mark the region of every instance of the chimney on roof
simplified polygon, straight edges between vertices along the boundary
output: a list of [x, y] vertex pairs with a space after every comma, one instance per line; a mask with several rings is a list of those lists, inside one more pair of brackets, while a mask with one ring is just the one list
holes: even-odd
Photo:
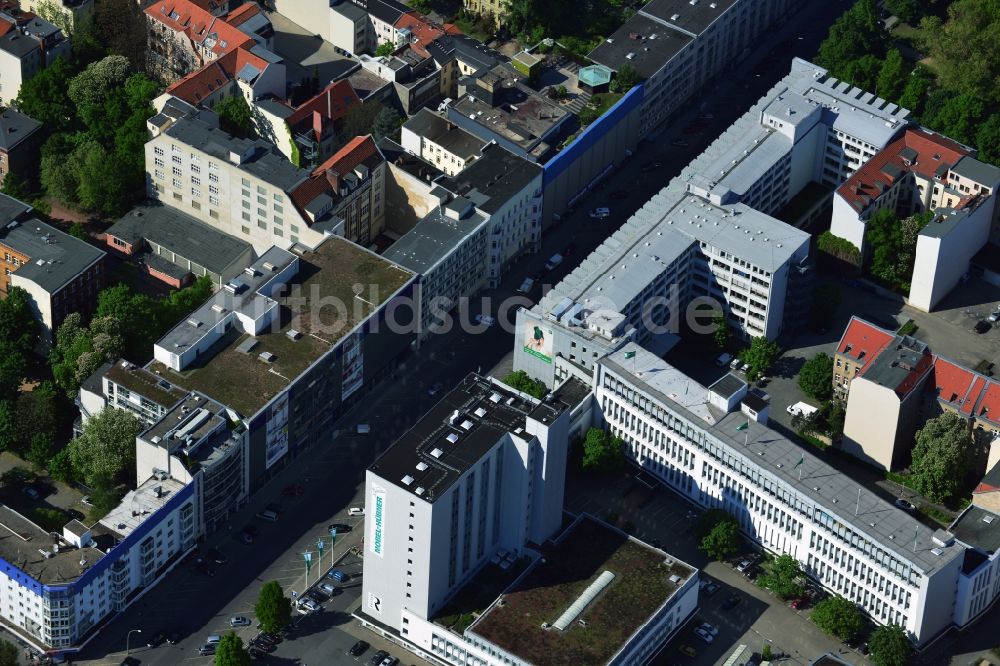
[[316, 137], [322, 137], [323, 123], [324, 117], [320, 112], [314, 111], [312, 115], [312, 124]]
[[339, 191], [340, 183], [340, 174], [336, 170], [330, 169], [326, 171], [326, 177], [327, 181], [332, 187], [335, 191]]

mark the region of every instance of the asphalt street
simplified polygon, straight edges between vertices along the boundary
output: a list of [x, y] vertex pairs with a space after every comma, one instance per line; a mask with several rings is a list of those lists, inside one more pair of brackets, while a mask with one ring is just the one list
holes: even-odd
[[[252, 607], [262, 583], [277, 579], [289, 589], [305, 588], [303, 551], [316, 551], [315, 543], [331, 522], [361, 523], [360, 519], [347, 517], [346, 509], [359, 501], [365, 468], [438, 399], [430, 389], [454, 386], [467, 372], [495, 368], [511, 350], [514, 311], [510, 309], [507, 321], [477, 333], [456, 329], [433, 336], [398, 369], [395, 376], [372, 388], [367, 398], [344, 416], [330, 443], [314, 443], [259, 491], [223, 531], [209, 535], [201, 550], [217, 545], [230, 559], [209, 578], [188, 564], [179, 566], [117, 618], [113, 619], [86, 647], [75, 663], [116, 664], [123, 659], [129, 630], [141, 629], [143, 633], [132, 635], [133, 656], [145, 664], [211, 663], [211, 658], [197, 656], [206, 636], [228, 627], [230, 615], [252, 615]], [[802, 8], [776, 31], [764, 35], [756, 52], [725, 73], [655, 140], [642, 143], [635, 156], [614, 173], [571, 214], [545, 233], [542, 250], [515, 263], [499, 289], [487, 292], [470, 304], [469, 313], [488, 312], [497, 315], [500, 302], [512, 296], [524, 277], [539, 272], [550, 254], [574, 246], [565, 262], [543, 280], [550, 284], [558, 281], [670, 179], [721, 130], [786, 73], [791, 55], [811, 56], [831, 21], [847, 6], [842, 2], [802, 4]], [[327, 604], [327, 610], [306, 620], [267, 661], [276, 664], [351, 664], [357, 661], [343, 652], [361, 635], [378, 648], [381, 644], [349, 618], [346, 610], [356, 603], [357, 585]], [[261, 534], [252, 545], [243, 545], [234, 538], [239, 529], [270, 502], [282, 503], [284, 512], [277, 524], [256, 522]], [[145, 642], [152, 634], [180, 627], [185, 638], [176, 645], [146, 649]], [[708, 113], [716, 117], [703, 134], [682, 134], [681, 129], [699, 115]], [[360, 529], [337, 541], [333, 557], [338, 557], [360, 541]], [[594, 206], [610, 206], [611, 219], [591, 222], [586, 210]], [[301, 484], [302, 495], [282, 497], [283, 486]], [[353, 433], [357, 423], [370, 423], [372, 433], [364, 436]], [[397, 649], [391, 651], [409, 664], [421, 662]], [[643, 174], [643, 165], [655, 160], [664, 166]], [[686, 147], [670, 147], [671, 141], [682, 137], [691, 143]], [[767, 54], [774, 44], [788, 44], [779, 54]], [[321, 572], [329, 568], [330, 554], [326, 552]], [[240, 630], [245, 639], [253, 635], [253, 627]], [[767, 65], [757, 66], [764, 57], [770, 57]]]

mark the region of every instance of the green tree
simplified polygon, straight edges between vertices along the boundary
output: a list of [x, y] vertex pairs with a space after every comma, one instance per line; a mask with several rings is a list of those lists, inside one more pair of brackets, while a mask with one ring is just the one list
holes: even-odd
[[72, 483], [75, 479], [70, 453], [68, 447], [62, 449], [51, 456], [48, 462], [47, 470], [49, 474], [53, 479], [67, 483]]
[[55, 442], [51, 433], [38, 432], [32, 435], [28, 449], [25, 457], [32, 465], [35, 470], [40, 472], [47, 469], [52, 458], [56, 452]]
[[126, 57], [133, 68], [139, 71], [145, 67], [148, 53], [147, 40], [147, 23], [141, 5], [131, 0], [103, 0], [95, 3], [93, 18], [94, 30], [107, 50], [113, 54]]
[[375, 56], [380, 57], [392, 55], [397, 48], [398, 48], [396, 44], [390, 41], [388, 42], [384, 42], [377, 47], [375, 51]]
[[928, 92], [934, 81], [934, 74], [926, 67], [919, 64], [910, 72], [903, 91], [898, 100], [899, 105], [918, 115], [922, 115]]
[[152, 347], [160, 333], [151, 323], [157, 322], [157, 304], [148, 296], [134, 292], [131, 287], [122, 283], [103, 289], [99, 294], [95, 318], [108, 318], [117, 322], [119, 331], [124, 341], [123, 353], [128, 359], [138, 362], [148, 358], [152, 351]]
[[625, 461], [623, 449], [624, 442], [619, 438], [612, 436], [600, 428], [589, 428], [584, 439], [583, 448], [582, 468], [586, 470], [605, 471], [612, 471], [622, 469]]
[[871, 54], [866, 54], [841, 66], [838, 77], [864, 90], [876, 90], [878, 83], [878, 78], [881, 72], [883, 64], [879, 58]]
[[860, 249], [847, 240], [834, 235], [830, 230], [825, 230], [817, 239], [817, 249], [837, 259], [854, 265], [859, 267], [861, 262]]
[[213, 294], [213, 282], [208, 276], [201, 276], [188, 286], [171, 292], [168, 297], [157, 303], [157, 319], [159, 323], [158, 337], [182, 320], [208, 299]]
[[87, 241], [88, 237], [85, 225], [79, 222], [73, 222], [68, 229], [68, 233], [72, 236], [81, 240]]
[[717, 524], [733, 519], [731, 515], [723, 509], [719, 508], [712, 508], [704, 511], [697, 518], [691, 529], [692, 534], [696, 540], [700, 541], [706, 537]]
[[798, 375], [798, 383], [800, 387], [807, 395], [821, 401], [829, 399], [832, 393], [833, 359], [825, 353], [818, 353], [804, 363]]
[[214, 105], [214, 111], [219, 117], [220, 128], [233, 136], [244, 138], [248, 138], [254, 135], [254, 126], [250, 108], [242, 95], [235, 95], [223, 99]]
[[893, 48], [887, 52], [885, 60], [881, 66], [877, 79], [876, 93], [881, 97], [888, 100], [897, 101], [901, 98], [906, 86], [911, 69], [906, 62], [898, 49]]
[[635, 68], [628, 63], [624, 63], [619, 68], [615, 76], [610, 85], [610, 91], [618, 93], [626, 93], [642, 80]]
[[343, 145], [358, 136], [363, 136], [371, 133], [376, 118], [385, 106], [379, 102], [375, 101], [371, 101], [360, 104], [356, 104], [349, 109], [344, 116], [338, 137], [339, 144]]
[[873, 632], [868, 642], [871, 661], [877, 666], [905, 666], [909, 660], [911, 652], [911, 646], [905, 631], [900, 625], [884, 625], [876, 628]]
[[840, 596], [833, 596], [825, 599], [817, 604], [811, 615], [812, 621], [826, 633], [837, 637], [842, 640], [846, 640], [856, 635], [861, 628], [862, 622], [862, 616], [857, 606], [852, 602]]
[[837, 19], [830, 28], [827, 38], [820, 45], [815, 62], [831, 71], [834, 76], [851, 81], [847, 74], [853, 63], [867, 56], [879, 59], [884, 51], [885, 34], [879, 24], [875, 0], [858, 0], [855, 4]]
[[741, 545], [741, 538], [738, 523], [731, 517], [726, 517], [729, 519], [718, 522], [700, 542], [698, 547], [710, 558], [716, 560], [723, 560], [739, 552]]
[[16, 415], [14, 404], [12, 399], [2, 399], [0, 402], [0, 452], [5, 451], [13, 451], [17, 447], [18, 437]]
[[502, 381], [506, 384], [517, 390], [528, 394], [539, 399], [545, 396], [548, 391], [545, 385], [541, 381], [528, 376], [526, 372], [520, 370], [511, 373], [504, 377]]
[[1000, 113], [993, 113], [985, 122], [981, 123], [977, 131], [975, 144], [979, 152], [978, 157], [982, 160], [1000, 167]]
[[69, 83], [75, 71], [68, 58], [60, 57], [53, 63], [35, 74], [23, 82], [12, 105], [23, 113], [42, 123], [48, 131], [60, 131], [70, 126], [74, 119], [74, 110], [68, 94]]
[[85, 125], [97, 129], [99, 125], [109, 120], [108, 111], [114, 109], [114, 104], [109, 109], [107, 102], [116, 91], [123, 87], [131, 72], [131, 67], [127, 58], [117, 55], [109, 55], [101, 60], [91, 63], [82, 71], [73, 77], [69, 82], [67, 93], [78, 115]]
[[90, 485], [94, 485], [99, 480], [105, 479], [114, 482], [129, 482], [134, 475], [135, 455], [135, 439], [141, 428], [140, 421], [129, 411], [107, 407], [88, 420], [84, 426], [81, 434], [69, 443], [69, 451], [75, 475]]
[[715, 326], [713, 336], [715, 344], [718, 350], [724, 350], [727, 346], [731, 338], [731, 330], [726, 321], [725, 313], [719, 313], [712, 317], [712, 325]]
[[82, 326], [79, 313], [70, 313], [56, 332], [56, 342], [49, 354], [49, 362], [56, 383], [70, 398], [74, 398], [81, 382], [89, 376], [103, 363], [113, 361], [121, 356], [124, 344], [120, 330], [120, 323], [112, 317], [94, 318], [89, 328]]
[[250, 666], [251, 660], [249, 653], [245, 647], [241, 638], [232, 631], [230, 631], [223, 635], [216, 649], [214, 660], [215, 666]]
[[972, 440], [968, 425], [962, 418], [949, 412], [930, 420], [916, 433], [916, 443], [912, 452], [911, 477], [917, 490], [933, 501], [940, 502], [957, 495], [969, 470], [970, 452]]
[[20, 662], [20, 649], [14, 644], [5, 640], [0, 640], [0, 666], [19, 666]]
[[974, 93], [965, 93], [957, 95], [951, 90], [940, 88], [928, 95], [922, 120], [928, 127], [964, 144], [973, 144], [980, 124], [987, 116], [987, 105], [983, 98]]
[[928, 4], [927, 0], [885, 0], [885, 7], [895, 16], [899, 18], [903, 21], [915, 25], [925, 15], [928, 9]]
[[804, 592], [804, 576], [799, 563], [795, 558], [787, 554], [782, 554], [767, 565], [765, 573], [761, 575], [758, 581], [761, 585], [775, 593], [780, 599], [785, 600], [801, 596]]
[[777, 360], [781, 352], [780, 347], [774, 341], [769, 341], [765, 336], [752, 338], [750, 346], [739, 353], [740, 360], [750, 366], [747, 373], [748, 379], [752, 381], [763, 375]]
[[31, 352], [39, 340], [39, 325], [33, 314], [30, 296], [22, 287], [10, 286], [6, 298], [0, 301], [0, 341], [6, 342], [13, 351], [21, 355], [25, 355]]
[[70, 157], [75, 147], [74, 141], [62, 134], [54, 134], [48, 138], [42, 148], [39, 173], [40, 185], [47, 195], [70, 206], [74, 206], [78, 204], [79, 175], [75, 163], [70, 163]]
[[262, 630], [268, 633], [279, 633], [287, 627], [291, 619], [292, 607], [291, 601], [285, 595], [278, 581], [269, 581], [262, 586], [255, 607], [255, 613]]
[[987, 103], [1000, 103], [1000, 59], [997, 55], [997, 45], [1000, 41], [1000, 13], [994, 0], [955, 0], [949, 4], [946, 21], [936, 16], [925, 17], [920, 23], [920, 41], [925, 51], [935, 62], [943, 88], [978, 97]]
[[66, 406], [61, 401], [55, 386], [50, 381], [43, 381], [32, 390], [21, 392], [17, 397], [15, 407], [16, 435], [16, 451], [27, 454], [33, 443], [33, 438], [40, 434], [53, 439], [65, 424]]
[[0, 187], [0, 192], [6, 195], [23, 202], [29, 201], [33, 195], [33, 189], [27, 179], [13, 171], [9, 171], [3, 179], [2, 187]]
[[375, 117], [372, 125], [371, 134], [376, 141], [384, 137], [387, 137], [395, 140], [399, 140], [399, 131], [403, 121], [397, 111], [393, 107], [384, 106]]
[[896, 285], [899, 281], [897, 255], [902, 243], [901, 229], [898, 217], [894, 211], [886, 208], [877, 211], [871, 215], [865, 226], [865, 239], [869, 247], [869, 270], [871, 274], [892, 285]]

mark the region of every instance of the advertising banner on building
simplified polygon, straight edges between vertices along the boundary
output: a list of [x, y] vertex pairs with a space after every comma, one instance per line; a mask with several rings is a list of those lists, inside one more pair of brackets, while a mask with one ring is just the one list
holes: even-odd
[[523, 349], [527, 353], [540, 359], [547, 363], [552, 363], [553, 334], [551, 330], [534, 321], [530, 321], [525, 322], [525, 327], [522, 333], [524, 337], [524, 345]]
[[346, 401], [348, 397], [362, 387], [364, 381], [362, 335], [360, 330], [348, 336], [344, 341], [342, 363], [342, 401]]
[[288, 451], [288, 392], [286, 391], [273, 402], [267, 413], [265, 457], [265, 467], [269, 468]]
[[371, 552], [379, 557], [383, 557], [384, 543], [385, 492], [382, 488], [372, 485], [372, 495], [369, 513], [371, 517], [372, 533], [370, 539], [370, 548]]

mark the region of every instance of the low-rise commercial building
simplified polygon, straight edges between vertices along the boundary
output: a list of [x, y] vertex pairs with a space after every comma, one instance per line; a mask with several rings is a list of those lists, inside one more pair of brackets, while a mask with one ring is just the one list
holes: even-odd
[[4, 195], [0, 195], [0, 218], [3, 222], [0, 232], [0, 249], [4, 274], [0, 278], [0, 297], [5, 297], [10, 286], [20, 287], [28, 293], [34, 315], [41, 325], [41, 337], [44, 342], [51, 343], [55, 332], [69, 313], [78, 312], [87, 316], [96, 307], [98, 291], [103, 288], [105, 279], [104, 252], [86, 242], [76, 238], [30, 216], [31, 207]]
[[138, 263], [146, 273], [176, 288], [182, 287], [197, 277], [208, 276], [216, 288], [221, 288], [224, 283], [241, 272], [254, 259], [253, 246], [248, 242], [228, 235], [174, 208], [161, 205], [143, 205], [135, 208], [108, 229], [105, 235], [108, 247]]

